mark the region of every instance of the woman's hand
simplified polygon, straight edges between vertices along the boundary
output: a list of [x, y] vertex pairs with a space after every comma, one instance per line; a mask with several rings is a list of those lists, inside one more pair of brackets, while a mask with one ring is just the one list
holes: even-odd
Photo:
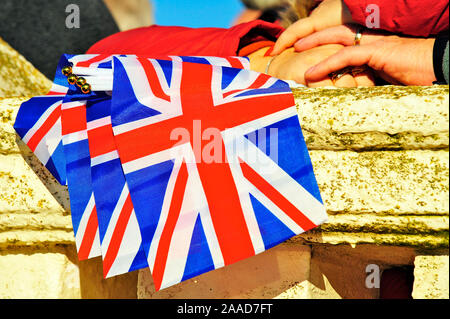
[[[344, 47], [341, 45], [324, 45], [312, 49], [301, 52], [295, 52], [293, 48], [285, 50], [279, 55], [273, 58], [268, 70], [269, 75], [285, 80], [292, 80], [300, 84], [308, 85], [310, 87], [332, 86], [345, 87], [368, 86], [373, 86], [374, 82], [370, 72], [360, 73], [354, 77], [349, 74], [343, 76], [333, 83], [327, 74], [321, 78], [309, 81], [305, 77], [305, 73], [309, 68], [339, 51]], [[264, 48], [249, 55], [251, 65], [251, 69], [260, 72], [264, 72], [267, 64], [271, 58], [263, 56], [268, 48]]]
[[434, 39], [401, 37], [368, 30], [364, 31], [359, 46], [353, 46], [355, 35], [356, 26], [346, 25], [331, 28], [317, 32], [297, 42], [295, 46], [296, 51], [309, 52], [315, 47], [319, 48], [327, 44], [339, 44], [347, 46], [333, 54], [306, 72], [305, 77], [306, 81], [317, 81], [328, 74], [349, 66], [359, 66], [366, 65], [373, 69], [380, 77], [393, 84], [416, 85], [430, 85], [436, 80], [433, 65], [433, 51]]
[[297, 21], [285, 30], [278, 39], [271, 54], [272, 55], [278, 55], [287, 48], [291, 47], [296, 41], [315, 32], [331, 27], [353, 22], [351, 14], [343, 0], [324, 0], [319, 5], [319, 6], [312, 11], [309, 17]]

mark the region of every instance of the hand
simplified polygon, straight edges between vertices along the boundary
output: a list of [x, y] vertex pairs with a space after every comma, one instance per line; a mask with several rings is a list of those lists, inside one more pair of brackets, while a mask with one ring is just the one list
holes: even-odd
[[327, 58], [306, 72], [305, 77], [306, 81], [316, 81], [331, 73], [348, 66], [358, 66], [367, 65], [385, 80], [393, 84], [416, 85], [430, 85], [436, 80], [433, 67], [433, 51], [434, 39], [410, 38], [369, 31], [364, 31], [359, 46], [353, 46], [355, 35], [355, 26], [338, 26], [315, 33], [295, 43], [295, 49], [299, 51], [309, 51], [314, 47], [326, 44], [339, 44], [347, 46], [335, 54]]
[[[368, 86], [373, 86], [374, 82], [369, 72], [361, 73], [354, 77], [351, 75], [345, 75], [333, 83], [327, 74], [322, 78], [312, 81], [306, 81], [304, 76], [307, 69], [337, 52], [344, 47], [341, 45], [325, 45], [302, 52], [294, 52], [293, 48], [285, 50], [279, 55], [273, 59], [268, 70], [268, 74], [275, 77], [286, 80], [292, 80], [300, 84], [308, 85], [310, 87], [332, 86], [345, 87]], [[265, 67], [270, 58], [262, 56], [268, 48], [264, 48], [261, 52], [253, 54], [249, 56], [252, 67], [252, 69], [260, 72], [264, 72]], [[261, 56], [257, 59], [258, 54]]]
[[287, 48], [292, 46], [297, 40], [315, 32], [334, 26], [340, 25], [353, 22], [350, 11], [343, 1], [344, 0], [324, 0], [319, 5], [319, 6], [312, 11], [309, 17], [299, 20], [286, 29], [281, 35], [277, 41], [271, 54], [272, 56], [277, 55]]

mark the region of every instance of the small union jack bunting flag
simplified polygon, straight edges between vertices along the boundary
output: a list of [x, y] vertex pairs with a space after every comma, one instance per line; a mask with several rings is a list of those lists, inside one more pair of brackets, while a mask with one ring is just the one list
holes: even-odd
[[[140, 230], [118, 155], [111, 126], [111, 96], [106, 94], [100, 95], [87, 101], [87, 129], [91, 161], [91, 170], [93, 191], [96, 206], [99, 229], [100, 241], [103, 259], [103, 271], [106, 278], [142, 268], [148, 267]], [[197, 63], [228, 66], [232, 65], [243, 68], [249, 68], [248, 60], [240, 57], [221, 58], [217, 57], [163, 57], [167, 60], [175, 59]], [[110, 81], [112, 84], [112, 72]]]
[[68, 63], [66, 55], [60, 59], [51, 90], [44, 96], [40, 96], [34, 97], [22, 104], [19, 110], [13, 127], [21, 138], [41, 162], [62, 186], [66, 184], [66, 167], [61, 138], [61, 107], [62, 101], [68, 89], [68, 84], [66, 78], [62, 75], [61, 70]]
[[312, 166], [301, 131], [292, 94], [287, 83], [267, 75], [247, 70], [185, 62], [181, 60], [164, 61], [144, 58], [114, 57], [114, 87], [111, 108], [111, 120], [117, 149], [141, 233], [144, 249], [157, 291], [208, 271], [228, 265], [266, 250], [298, 234], [313, 228], [327, 220]]

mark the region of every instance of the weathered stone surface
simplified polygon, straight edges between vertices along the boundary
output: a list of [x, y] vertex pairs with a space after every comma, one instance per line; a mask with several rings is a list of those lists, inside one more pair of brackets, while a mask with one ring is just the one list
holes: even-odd
[[413, 297], [416, 299], [449, 299], [449, 255], [445, 256], [416, 256], [414, 263], [414, 279], [415, 277], [413, 292]]
[[191, 298], [275, 298], [290, 289], [287, 298], [308, 298], [308, 293], [305, 283], [309, 277], [310, 247], [301, 245], [280, 245], [260, 254], [220, 269], [206, 273], [171, 287], [155, 292], [151, 275], [149, 269], [140, 270], [138, 280], [138, 299], [152, 298], [156, 299], [165, 298], [176, 298], [180, 299]]
[[110, 278], [103, 280], [102, 263], [100, 257], [78, 262], [74, 245], [42, 245], [23, 247], [15, 245], [0, 247], [0, 298], [23, 298], [27, 299], [42, 298], [66, 298], [85, 298], [89, 299], [106, 298], [135, 299], [137, 295], [137, 271]]
[[347, 149], [358, 150], [389, 149], [428, 149], [448, 147], [449, 137], [448, 129], [449, 117], [449, 86], [411, 87], [384, 86], [371, 88], [331, 89], [297, 89], [293, 90], [296, 99], [299, 116], [304, 136], [310, 150], [316, 149], [339, 150]]
[[0, 38], [0, 97], [28, 96], [33, 95], [39, 95], [47, 93], [51, 86], [51, 82], [28, 62], [27, 60]]
[[29, 248], [27, 249], [19, 249], [14, 251], [6, 250], [0, 250], [0, 298], [74, 298], [80, 298], [80, 285], [77, 279], [79, 277], [78, 268], [69, 259], [64, 248], [60, 248], [55, 251], [51, 251], [40, 249]]
[[[322, 240], [336, 243], [336, 238], [341, 238], [338, 242], [354, 242], [359, 240], [363, 242], [443, 247], [448, 244], [448, 151], [355, 152], [311, 151], [311, 156], [324, 203], [331, 219], [318, 230], [309, 232], [300, 237], [314, 242]], [[0, 155], [0, 222], [0, 233], [5, 232], [25, 230], [40, 230], [55, 231], [54, 240], [67, 240], [67, 233], [71, 228], [68, 197], [66, 187], [58, 185], [35, 158], [16, 154], [12, 155]]]
[[29, 98], [8, 98], [8, 99], [0, 97], [0, 154], [20, 153], [19, 147], [16, 141], [16, 134], [13, 125], [20, 105], [25, 101]]
[[449, 156], [448, 151], [421, 151], [375, 151], [369, 152], [335, 151], [311, 151], [310, 154], [316, 176], [327, 211], [332, 214], [337, 213], [371, 213], [395, 215], [400, 214], [417, 214], [448, 215], [448, 184]]

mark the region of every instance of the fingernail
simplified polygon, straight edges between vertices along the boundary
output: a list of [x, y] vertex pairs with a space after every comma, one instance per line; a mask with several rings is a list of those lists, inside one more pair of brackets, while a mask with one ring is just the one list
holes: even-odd
[[305, 74], [309, 74], [313, 73], [316, 69], [316, 66], [314, 66], [310, 68], [305, 72]]
[[300, 45], [304, 40], [304, 38], [300, 39], [294, 44], [296, 45]]

